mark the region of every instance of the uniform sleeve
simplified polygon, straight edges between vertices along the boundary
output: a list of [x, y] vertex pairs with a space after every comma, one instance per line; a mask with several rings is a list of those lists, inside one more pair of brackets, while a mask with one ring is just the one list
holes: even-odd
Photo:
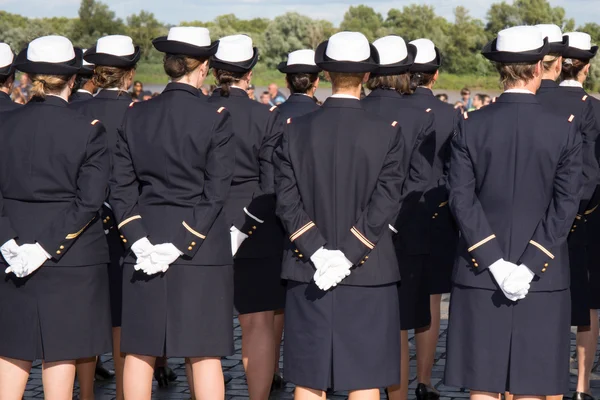
[[417, 212], [423, 212], [423, 195], [430, 184], [433, 172], [433, 166], [436, 144], [436, 135], [434, 125], [434, 120], [432, 114], [427, 114], [426, 122], [422, 126], [410, 158], [408, 173], [402, 189], [402, 196], [403, 200], [401, 204], [398, 216], [394, 219], [395, 223], [393, 224], [396, 231], [400, 230], [405, 221]]
[[242, 232], [246, 233], [253, 230], [272, 215], [276, 206], [274, 182], [275, 167], [273, 162], [274, 152], [280, 143], [283, 130], [283, 122], [276, 107], [272, 107], [266, 127], [266, 132], [261, 143], [258, 155], [259, 167], [259, 190], [254, 193], [253, 199], [249, 205], [238, 213], [234, 221], [234, 225]]
[[67, 209], [54, 217], [49, 224], [41, 230], [36, 240], [55, 260], [60, 260], [77, 239], [97, 216], [107, 196], [107, 192], [110, 166], [106, 131], [103, 125], [94, 120], [92, 124], [85, 152], [85, 157], [79, 169], [76, 185], [77, 189], [75, 198]]
[[580, 177], [582, 172], [582, 141], [574, 126], [571, 126], [567, 139], [567, 143], [561, 156], [554, 179], [553, 196], [545, 214], [539, 223], [524, 252], [519, 262], [525, 265], [539, 277], [549, 268], [554, 257], [550, 250], [559, 246], [566, 240], [577, 211], [580, 199], [582, 186]]
[[173, 244], [187, 256], [193, 257], [201, 246], [218, 215], [223, 207], [228, 194], [235, 167], [235, 144], [233, 140], [233, 129], [229, 111], [221, 110], [213, 128], [213, 134], [204, 172], [204, 185], [202, 197], [194, 206], [193, 217], [182, 222], [180, 231]]
[[504, 256], [496, 237], [490, 226], [482, 206], [476, 194], [476, 179], [466, 140], [465, 121], [460, 121], [456, 135], [451, 140], [451, 156], [448, 180], [449, 196], [449, 205], [461, 232], [468, 246], [468, 251], [478, 263], [479, 270], [483, 270]]
[[138, 205], [140, 186], [134, 167], [127, 138], [126, 130], [127, 122], [118, 131], [117, 149], [113, 159], [114, 162], [110, 185], [110, 203], [118, 223], [117, 227], [121, 233], [121, 238], [125, 246], [129, 247], [138, 240], [147, 236], [146, 230], [143, 224]]
[[298, 248], [300, 252], [308, 257], [312, 256], [317, 250], [326, 244], [326, 240], [320, 233], [318, 228], [305, 211], [301, 196], [298, 187], [290, 157], [289, 150], [289, 132], [286, 130], [282, 140], [281, 146], [277, 149], [274, 157], [275, 165], [275, 177], [277, 200], [276, 214], [282, 222], [291, 242]]
[[381, 237], [389, 230], [389, 226], [393, 219], [400, 209], [402, 197], [402, 187], [405, 177], [402, 165], [402, 155], [405, 142], [399, 127], [393, 136], [375, 187], [368, 204], [345, 238], [341, 242], [340, 249], [354, 265], [360, 265], [375, 247]]
[[6, 213], [4, 209], [4, 199], [0, 191], [0, 246], [1, 246], [8, 241], [17, 237], [17, 234], [11, 223], [10, 219]]
[[578, 214], [583, 215], [590, 209], [597, 205], [597, 197], [599, 196], [594, 194], [598, 183], [600, 169], [598, 159], [596, 152], [597, 139], [600, 132], [595, 120], [594, 110], [591, 101], [586, 101], [586, 105], [582, 114], [579, 128], [581, 132], [582, 141], [583, 183], [583, 188], [582, 197], [579, 205]]

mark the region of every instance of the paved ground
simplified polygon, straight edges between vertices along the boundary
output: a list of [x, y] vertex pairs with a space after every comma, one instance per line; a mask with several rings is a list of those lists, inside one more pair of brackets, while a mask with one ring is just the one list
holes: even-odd
[[[222, 361], [223, 369], [235, 378], [228, 384], [226, 394], [227, 400], [248, 400], [248, 395], [241, 358], [241, 330], [238, 323], [234, 319], [235, 329], [235, 342], [236, 354]], [[436, 361], [433, 371], [433, 385], [441, 391], [442, 400], [459, 399], [465, 398], [470, 395], [459, 388], [447, 387], [442, 384], [446, 353], [445, 342], [447, 323], [448, 297], [443, 300], [442, 324], [440, 339], [436, 354]], [[178, 373], [178, 380], [165, 389], [158, 389], [155, 381], [153, 399], [160, 400], [166, 399], [181, 400], [188, 400], [190, 396], [185, 376], [184, 359], [169, 359], [169, 365]], [[37, 364], [32, 372], [25, 396], [26, 400], [43, 398], [40, 366]], [[114, 400], [115, 386], [113, 381], [97, 382], [96, 400]], [[416, 365], [414, 339], [411, 333], [410, 337], [411, 353], [411, 375], [409, 400], [415, 399], [414, 390], [417, 384], [415, 369]], [[273, 393], [271, 399], [293, 399], [293, 387], [290, 383], [284, 389]], [[597, 399], [600, 395], [600, 374], [595, 373], [592, 380], [593, 394]], [[341, 400], [347, 398], [347, 393], [335, 393], [327, 398]], [[108, 356], [104, 356], [105, 365], [112, 368], [112, 359]], [[573, 333], [571, 345], [573, 352], [575, 347], [575, 336]], [[572, 369], [572, 385], [575, 381], [576, 370]], [[77, 393], [74, 398], [78, 398]]]

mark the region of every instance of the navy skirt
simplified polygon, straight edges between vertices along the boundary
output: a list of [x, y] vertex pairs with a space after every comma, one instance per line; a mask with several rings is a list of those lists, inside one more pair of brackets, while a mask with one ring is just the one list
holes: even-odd
[[235, 310], [240, 314], [247, 314], [268, 311], [284, 310], [285, 306], [286, 290], [285, 281], [281, 279], [281, 274], [282, 262], [281, 258], [273, 257], [269, 258], [234, 258], [234, 302]]
[[445, 385], [493, 393], [509, 392], [515, 395], [529, 395], [534, 396], [561, 395], [569, 390], [570, 313], [570, 290], [551, 292], [530, 292], [526, 298], [515, 303], [510, 301], [499, 291], [457, 286], [453, 287], [450, 303], [449, 325], [447, 339], [447, 356], [445, 378]]
[[310, 284], [288, 281], [285, 321], [284, 362], [284, 378], [298, 386], [318, 390], [350, 391], [385, 387], [398, 384], [400, 379], [400, 330], [397, 288], [395, 284], [375, 287], [340, 286], [326, 292], [321, 291], [314, 283]]
[[417, 329], [426, 327], [431, 324], [430, 303], [430, 297], [428, 277], [425, 265], [428, 259], [428, 255], [403, 255], [398, 252], [398, 261], [400, 268], [401, 280], [398, 286], [398, 290], [400, 310], [400, 318], [401, 330], [406, 330]]

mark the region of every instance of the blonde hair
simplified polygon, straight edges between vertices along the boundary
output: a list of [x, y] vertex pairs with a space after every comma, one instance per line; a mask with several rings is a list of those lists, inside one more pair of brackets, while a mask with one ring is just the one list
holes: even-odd
[[46, 94], [58, 94], [67, 86], [71, 76], [57, 75], [34, 74], [30, 74], [29, 77], [32, 82], [32, 87], [31, 89], [32, 97], [36, 97], [45, 98]]
[[496, 66], [500, 74], [500, 82], [503, 86], [508, 87], [514, 86], [520, 82], [528, 83], [530, 81], [534, 79], [536, 67], [538, 63], [534, 63], [497, 64]]
[[551, 71], [555, 64], [561, 56], [560, 54], [549, 54], [544, 57], [543, 62], [543, 67], [545, 72]]
[[393, 89], [402, 94], [408, 94], [412, 93], [410, 85], [410, 77], [408, 73], [402, 73], [404, 74], [392, 75], [372, 75], [368, 80], [366, 85], [368, 89], [372, 91], [376, 89], [381, 88]]
[[92, 77], [92, 81], [94, 84], [96, 86], [103, 89], [113, 88], [117, 88], [121, 89], [125, 82], [127, 76], [135, 67], [128, 68], [124, 68], [107, 66], [96, 66], [94, 70], [94, 76]]
[[332, 83], [337, 89], [352, 89], [358, 86], [362, 85], [365, 73], [350, 73], [328, 72]]

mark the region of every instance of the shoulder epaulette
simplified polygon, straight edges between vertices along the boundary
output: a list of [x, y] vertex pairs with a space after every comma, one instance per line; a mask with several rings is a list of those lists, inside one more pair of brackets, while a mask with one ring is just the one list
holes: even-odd
[[96, 119], [92, 121], [91, 124], [91, 125], [95, 125], [99, 122], [101, 122], [97, 119]]
[[270, 112], [274, 111], [277, 107], [278, 106], [273, 106], [270, 108]]
[[588, 96], [589, 95], [584, 95], [582, 99], [582, 101], [586, 102], [585, 101], [587, 100]]
[[464, 112], [463, 116], [466, 121], [468, 118], [468, 112]]
[[431, 108], [429, 108], [424, 111], [428, 113], [431, 112]]
[[132, 101], [129, 105], [129, 107], [134, 107], [132, 106], [136, 103]]
[[217, 110], [217, 114], [218, 112], [219, 114], [223, 112], [223, 111], [227, 109], [225, 107], [221, 107]]
[[393, 127], [394, 127], [399, 123], [397, 121], [393, 121], [391, 125]]
[[288, 118], [287, 120], [287, 124], [291, 124], [292, 120], [292, 118]]
[[568, 118], [568, 122], [572, 123], [575, 118], [575, 117], [574, 115], [570, 115], [569, 120]]

